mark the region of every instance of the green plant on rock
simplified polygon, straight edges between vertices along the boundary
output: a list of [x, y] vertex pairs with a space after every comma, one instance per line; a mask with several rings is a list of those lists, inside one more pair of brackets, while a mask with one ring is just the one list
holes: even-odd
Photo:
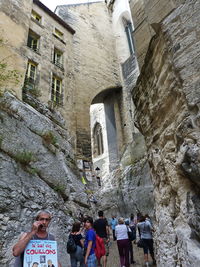
[[28, 165], [31, 163], [29, 162], [35, 161], [35, 158], [32, 152], [28, 151], [22, 151], [24, 152], [17, 153], [15, 156], [16, 161], [20, 162], [22, 165]]
[[65, 186], [62, 184], [58, 184], [53, 187], [54, 191], [55, 191], [62, 194], [62, 192], [63, 194], [65, 190]]
[[50, 131], [46, 132], [42, 135], [42, 136], [44, 140], [47, 144], [51, 144], [56, 145], [57, 143], [57, 139], [55, 135]]
[[35, 168], [29, 167], [26, 169], [29, 174], [33, 175], [38, 174], [39, 170]]

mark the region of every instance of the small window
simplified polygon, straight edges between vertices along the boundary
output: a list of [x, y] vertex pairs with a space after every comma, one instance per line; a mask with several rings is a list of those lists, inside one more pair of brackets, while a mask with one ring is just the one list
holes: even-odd
[[31, 31], [29, 31], [27, 45], [29, 47], [36, 52], [40, 51], [39, 50], [39, 41], [40, 37], [38, 35]]
[[51, 92], [51, 98], [52, 102], [56, 103], [54, 104], [62, 105], [63, 103], [62, 85], [62, 80], [58, 78], [55, 76], [52, 77]]
[[53, 62], [54, 64], [60, 68], [63, 69], [63, 52], [55, 48], [54, 47]]
[[63, 33], [56, 28], [55, 29], [55, 34], [59, 39], [63, 39]]
[[41, 19], [42, 17], [37, 13], [33, 10], [32, 9], [31, 17], [38, 22], [41, 23]]
[[34, 63], [30, 61], [28, 61], [26, 73], [24, 85], [25, 88], [30, 90], [35, 88], [36, 80], [37, 68], [37, 64]]
[[32, 62], [28, 62], [26, 76], [33, 80], [34, 81], [36, 77], [36, 71], [37, 65], [36, 64]]

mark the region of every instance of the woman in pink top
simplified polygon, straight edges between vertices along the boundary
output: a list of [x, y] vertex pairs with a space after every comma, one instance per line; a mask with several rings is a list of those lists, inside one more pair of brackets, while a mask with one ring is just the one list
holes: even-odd
[[118, 224], [115, 229], [115, 233], [117, 241], [118, 248], [120, 259], [121, 267], [128, 267], [130, 266], [129, 259], [129, 246], [128, 231], [131, 231], [129, 227], [127, 227], [124, 223], [124, 219], [119, 217]]

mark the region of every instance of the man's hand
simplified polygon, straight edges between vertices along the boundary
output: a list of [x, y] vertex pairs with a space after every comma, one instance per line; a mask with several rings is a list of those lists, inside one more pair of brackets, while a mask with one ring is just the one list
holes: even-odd
[[42, 227], [44, 225], [39, 221], [35, 221], [32, 226], [32, 230], [31, 233], [32, 231], [35, 235], [38, 231], [39, 227]]
[[87, 266], [86, 262], [87, 263], [88, 256], [89, 258], [90, 251], [92, 247], [92, 243], [94, 243], [90, 240], [88, 243], [88, 244], [85, 257], [84, 260], [84, 264], [85, 262], [86, 266], [87, 267]]
[[21, 236], [19, 241], [18, 241], [13, 248], [13, 255], [15, 256], [19, 256], [24, 250], [26, 246], [33, 236], [33, 235], [37, 233], [40, 226], [42, 226], [42, 223], [39, 221], [35, 221], [32, 226], [31, 232], [25, 233]]

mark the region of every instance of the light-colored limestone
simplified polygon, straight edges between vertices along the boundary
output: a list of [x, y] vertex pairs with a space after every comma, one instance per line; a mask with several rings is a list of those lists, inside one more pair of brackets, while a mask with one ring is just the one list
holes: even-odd
[[182, 5], [169, 15], [161, 24], [157, 35], [152, 41], [145, 59], [145, 64], [142, 69], [136, 87], [133, 91], [133, 96], [137, 111], [136, 118], [141, 132], [145, 137], [154, 187], [156, 219], [157, 222], [155, 240], [156, 240], [157, 260], [158, 266], [162, 267], [171, 266], [197, 266], [200, 264], [198, 235], [199, 236], [199, 177], [199, 124], [197, 123], [199, 115], [199, 76], [198, 70], [199, 68], [199, 42], [196, 24], [199, 19], [199, 14], [200, 6], [199, 1], [187, 1]]
[[[47, 209], [51, 211], [53, 215], [50, 231], [56, 235], [59, 245], [59, 257], [64, 267], [69, 267], [69, 256], [66, 251], [66, 242], [69, 230], [73, 222], [73, 218], [78, 218], [80, 212], [89, 214], [91, 207], [86, 194], [75, 164], [74, 150], [68, 141], [69, 135], [65, 130], [45, 116], [26, 104], [25, 105], [7, 92], [0, 100], [0, 179], [0, 211], [2, 215], [0, 218], [1, 236], [0, 266], [5, 267], [12, 266], [14, 258], [12, 255], [12, 247], [22, 232], [29, 231], [32, 223], [32, 219], [39, 210]], [[44, 134], [51, 132], [54, 138], [47, 139]]]

